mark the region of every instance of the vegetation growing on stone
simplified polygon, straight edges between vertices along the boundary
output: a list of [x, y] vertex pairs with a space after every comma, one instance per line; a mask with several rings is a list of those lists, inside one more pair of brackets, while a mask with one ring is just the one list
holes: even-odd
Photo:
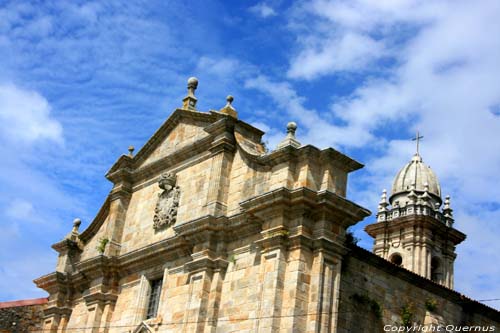
[[105, 250], [107, 243], [108, 245], [109, 239], [107, 238], [102, 238], [99, 240], [99, 244], [96, 248], [99, 253], [103, 254]]

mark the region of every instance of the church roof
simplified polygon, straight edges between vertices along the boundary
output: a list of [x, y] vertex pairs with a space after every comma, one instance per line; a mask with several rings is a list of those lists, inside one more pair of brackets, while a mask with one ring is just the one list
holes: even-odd
[[416, 192], [423, 192], [428, 191], [428, 193], [437, 197], [441, 202], [441, 189], [437, 177], [430, 167], [424, 163], [421, 157], [417, 152], [413, 157], [398, 173], [393, 182], [391, 194], [391, 199], [397, 194], [410, 192], [412, 189]]

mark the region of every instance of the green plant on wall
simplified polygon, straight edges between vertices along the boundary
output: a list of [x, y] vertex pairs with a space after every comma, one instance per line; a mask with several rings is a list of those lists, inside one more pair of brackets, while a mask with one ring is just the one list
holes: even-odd
[[437, 301], [435, 299], [431, 298], [432, 299], [427, 299], [425, 303], [426, 310], [430, 312], [434, 312], [436, 310], [437, 306]]
[[101, 238], [97, 247], [96, 248], [99, 253], [102, 254], [104, 253], [107, 243], [108, 245], [109, 239], [107, 238]]
[[413, 305], [410, 303], [406, 303], [401, 309], [401, 317], [402, 325], [406, 327], [411, 327], [412, 325], [414, 313], [413, 312]]
[[359, 303], [369, 305], [370, 309], [377, 319], [381, 319], [382, 317], [382, 308], [380, 304], [375, 300], [366, 295], [361, 295], [356, 293], [352, 295], [353, 300], [354, 300]]

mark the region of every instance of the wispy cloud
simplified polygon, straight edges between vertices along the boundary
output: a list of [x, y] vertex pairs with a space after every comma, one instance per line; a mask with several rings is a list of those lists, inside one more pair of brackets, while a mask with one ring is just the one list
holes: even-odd
[[261, 2], [249, 8], [249, 11], [263, 18], [267, 18], [269, 17], [276, 16], [277, 14], [275, 10], [269, 5], [264, 2]]
[[12, 84], [2, 84], [0, 87], [0, 132], [3, 140], [9, 141], [10, 143], [18, 141], [29, 143], [43, 139], [51, 140], [59, 143], [63, 143], [62, 127], [60, 123], [52, 118], [50, 114], [51, 108], [46, 99], [36, 92], [24, 90]]

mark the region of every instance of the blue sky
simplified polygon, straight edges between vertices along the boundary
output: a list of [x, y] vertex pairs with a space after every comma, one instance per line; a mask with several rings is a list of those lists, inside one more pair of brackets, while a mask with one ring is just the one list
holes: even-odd
[[[467, 234], [467, 240], [458, 247], [455, 277], [456, 289], [476, 299], [500, 298], [500, 241], [500, 188], [498, 172], [500, 166], [500, 3], [496, 1], [294, 1], [251, 1], [231, 2], [205, 1], [49, 2], [0, 1], [0, 152], [4, 158], [0, 170], [0, 301], [45, 296], [30, 281], [55, 269], [56, 253], [49, 247], [70, 231], [73, 218], [81, 217], [84, 229], [93, 218], [112, 186], [103, 175], [130, 144], [140, 148], [176, 107], [180, 107], [188, 76], [199, 77], [198, 109], [205, 110], [222, 108], [227, 94], [232, 94], [240, 118], [266, 131], [265, 140], [272, 149], [284, 136], [287, 121], [297, 121], [299, 141], [323, 148], [332, 146], [367, 165], [349, 178], [348, 198], [375, 212], [382, 188], [390, 188], [393, 176], [410, 159], [416, 148], [410, 139], [418, 129], [425, 136], [420, 149], [424, 160], [438, 174], [444, 194], [451, 194], [457, 228]], [[361, 246], [371, 249], [371, 241], [362, 229], [373, 217], [354, 227]], [[500, 301], [487, 303], [500, 309]]]

